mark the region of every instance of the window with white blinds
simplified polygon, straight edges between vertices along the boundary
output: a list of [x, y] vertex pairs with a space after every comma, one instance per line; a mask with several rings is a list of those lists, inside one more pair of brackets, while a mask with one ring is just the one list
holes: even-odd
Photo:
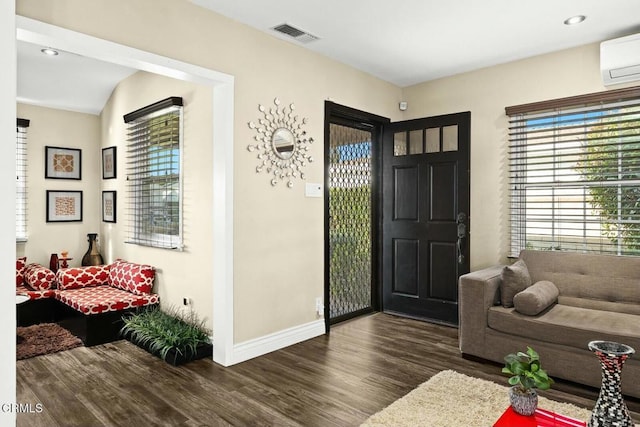
[[182, 226], [182, 129], [183, 102], [181, 97], [171, 97], [125, 115], [124, 120], [127, 125], [127, 153], [128, 225], [128, 243], [162, 248], [181, 249], [183, 245]]
[[27, 241], [27, 128], [29, 127], [30, 121], [26, 119], [17, 118], [16, 163], [16, 241]]
[[640, 88], [631, 88], [506, 108], [509, 119], [509, 155], [511, 255], [516, 257], [521, 249], [559, 250], [627, 255], [640, 255]]

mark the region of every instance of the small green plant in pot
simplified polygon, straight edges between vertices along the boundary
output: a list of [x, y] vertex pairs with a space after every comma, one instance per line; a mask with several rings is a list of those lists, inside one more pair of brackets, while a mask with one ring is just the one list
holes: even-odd
[[522, 352], [512, 353], [505, 356], [505, 366], [501, 369], [504, 374], [511, 375], [507, 382], [512, 386], [509, 390], [509, 394], [511, 405], [517, 413], [528, 416], [533, 414], [537, 407], [538, 398], [536, 389], [545, 390], [549, 389], [553, 383], [553, 381], [542, 368], [538, 353], [528, 346], [526, 353]]
[[164, 311], [156, 307], [143, 309], [135, 313], [123, 316], [124, 325], [121, 330], [121, 335], [140, 347], [161, 358], [170, 364], [177, 365], [200, 358], [212, 355], [212, 347], [209, 337], [209, 332], [204, 324], [193, 311], [183, 315], [177, 308], [172, 307]]

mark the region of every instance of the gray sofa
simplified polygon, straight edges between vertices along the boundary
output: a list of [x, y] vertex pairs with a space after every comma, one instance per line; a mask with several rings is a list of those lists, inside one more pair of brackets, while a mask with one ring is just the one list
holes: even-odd
[[532, 347], [540, 354], [542, 363], [552, 377], [561, 378], [596, 387], [601, 386], [601, 372], [598, 358], [586, 347], [590, 340], [607, 340], [628, 344], [636, 350], [636, 354], [627, 360], [622, 372], [622, 389], [624, 394], [640, 398], [640, 257], [624, 257], [551, 251], [537, 251], [523, 250], [520, 255], [528, 270], [532, 282], [552, 281], [560, 293], [556, 301], [538, 315], [525, 315], [512, 308], [504, 308], [500, 302], [501, 276], [504, 266], [495, 266], [461, 276], [459, 282], [459, 343], [462, 353], [502, 363], [506, 354]]

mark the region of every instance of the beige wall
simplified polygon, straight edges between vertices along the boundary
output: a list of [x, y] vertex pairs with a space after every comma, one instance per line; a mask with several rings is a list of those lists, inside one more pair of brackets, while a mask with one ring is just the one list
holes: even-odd
[[[402, 94], [400, 88], [292, 44], [282, 41], [198, 7], [187, 1], [165, 0], [124, 1], [102, 0], [88, 3], [81, 0], [57, 0], [45, 3], [35, 0], [18, 0], [17, 14], [230, 74], [235, 76], [234, 179], [234, 342], [239, 343], [316, 320], [315, 298], [323, 295], [323, 199], [304, 198], [304, 181], [296, 181], [293, 190], [280, 185], [272, 189], [266, 174], [256, 174], [257, 158], [245, 149], [255, 135], [246, 123], [259, 117], [258, 104], [269, 105], [276, 96], [284, 103], [295, 103], [298, 114], [308, 118], [307, 133], [316, 140], [310, 152], [317, 161], [306, 167], [307, 182], [322, 182], [324, 101], [330, 98], [335, 102], [398, 120], [400, 116], [397, 106]], [[210, 179], [199, 183], [203, 191], [210, 191]], [[211, 285], [202, 283], [202, 290]]]
[[[117, 223], [102, 223], [103, 244], [102, 251], [107, 263], [119, 258], [155, 266], [157, 270], [154, 292], [159, 293], [162, 307], [176, 306], [187, 310], [182, 304], [182, 297], [188, 297], [192, 302], [191, 308], [212, 329], [212, 310], [213, 294], [211, 257], [212, 247], [211, 237], [212, 233], [211, 221], [212, 213], [211, 166], [208, 161], [212, 158], [212, 88], [201, 86], [145, 72], [137, 72], [121, 82], [113, 92], [101, 114], [102, 148], [117, 146], [117, 179], [102, 180], [102, 190], [117, 190]], [[122, 115], [171, 96], [183, 97], [184, 129], [183, 165], [184, 169], [183, 193], [184, 221], [184, 250], [180, 251], [147, 247], [126, 243], [128, 221], [126, 175], [126, 127]]]
[[471, 270], [506, 261], [509, 246], [507, 129], [508, 123], [504, 108], [508, 106], [589, 93], [605, 90], [600, 76], [599, 65], [599, 44], [591, 44], [576, 48], [483, 69], [405, 88], [404, 97], [408, 102], [407, 119], [471, 110], [471, 197], [470, 220]]
[[[316, 320], [314, 298], [323, 295], [323, 199], [304, 198], [304, 181], [298, 180], [292, 190], [280, 185], [272, 189], [266, 174], [255, 174], [256, 158], [245, 149], [255, 135], [246, 123], [259, 117], [258, 104], [269, 105], [276, 96], [284, 103], [295, 103], [298, 114], [309, 118], [308, 133], [317, 140], [310, 151], [317, 161], [306, 167], [307, 182], [323, 182], [323, 107], [326, 99], [396, 120], [465, 111], [472, 112], [471, 167], [471, 269], [503, 261], [508, 249], [507, 186], [507, 120], [503, 110], [505, 106], [604, 90], [599, 75], [598, 44], [591, 45], [502, 65], [401, 89], [300, 47], [269, 36], [198, 7], [187, 1], [167, 0], [151, 1], [97, 0], [90, 3], [80, 0], [17, 0], [17, 14], [230, 74], [235, 76], [234, 177], [234, 342], [239, 343]], [[160, 282], [169, 299], [181, 296], [168, 281], [178, 280], [177, 269]], [[142, 250], [134, 255], [136, 261], [161, 260]], [[397, 107], [399, 100], [408, 100], [409, 110], [402, 116]], [[204, 298], [211, 284], [194, 284]], [[199, 184], [208, 195], [211, 180]], [[196, 168], [208, 169], [205, 155]], [[108, 234], [110, 226], [104, 226], [103, 233]], [[202, 245], [203, 259], [208, 248]]]
[[[17, 117], [31, 120], [27, 133], [27, 185], [28, 189], [27, 210], [27, 222], [28, 238], [27, 242], [15, 244], [18, 256], [27, 256], [27, 262], [35, 262], [48, 266], [51, 254], [67, 250], [74, 259], [69, 264], [73, 266], [80, 265], [82, 257], [88, 248], [87, 233], [99, 233], [101, 220], [100, 165], [100, 121], [98, 116], [23, 104], [17, 104]], [[81, 180], [54, 179], [45, 179], [45, 146], [50, 146], [81, 149], [82, 161], [81, 169], [82, 175]], [[83, 222], [46, 222], [46, 190], [83, 191]]]

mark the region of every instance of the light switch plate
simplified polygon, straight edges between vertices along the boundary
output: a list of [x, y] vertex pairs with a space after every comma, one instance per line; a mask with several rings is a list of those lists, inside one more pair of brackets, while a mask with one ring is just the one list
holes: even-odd
[[323, 197], [323, 188], [322, 184], [316, 183], [306, 183], [305, 186], [305, 196], [308, 197], [314, 197], [319, 198]]

